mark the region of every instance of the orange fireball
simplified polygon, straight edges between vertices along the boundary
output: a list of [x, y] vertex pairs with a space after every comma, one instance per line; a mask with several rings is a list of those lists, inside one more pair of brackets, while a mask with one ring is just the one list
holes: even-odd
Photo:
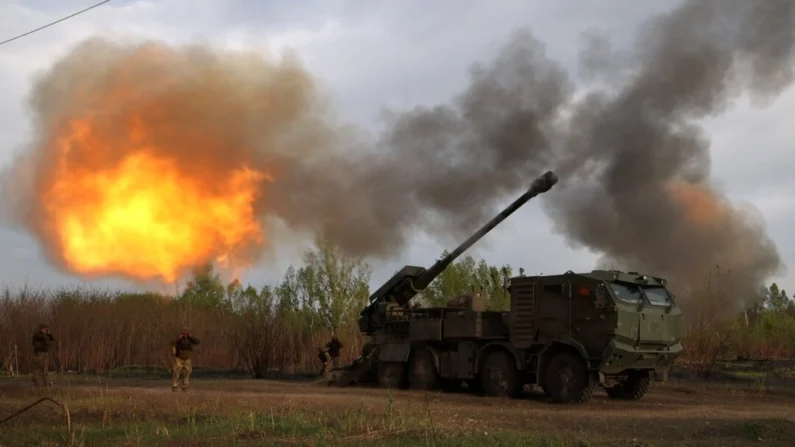
[[264, 244], [263, 227], [254, 214], [253, 202], [258, 198], [262, 180], [271, 180], [270, 174], [244, 167], [235, 170], [220, 184], [209, 186], [203, 179], [192, 176], [173, 159], [156, 155], [159, 151], [142, 140], [141, 127], [132, 127], [127, 142], [130, 146], [114, 165], [96, 169], [70, 164], [70, 155], [76, 147], [83, 157], [95, 154], [99, 157], [109, 150], [93, 130], [91, 121], [75, 120], [69, 123], [70, 131], [57, 140], [59, 159], [49, 188], [43, 195], [44, 209], [53, 232], [60, 243], [62, 256], [69, 269], [84, 275], [115, 274], [144, 280], [155, 279], [173, 282], [187, 269], [212, 260], [226, 259], [242, 246]]
[[29, 95], [35, 137], [5, 178], [4, 197], [15, 220], [40, 241], [44, 255], [62, 270], [82, 278], [118, 277], [170, 286], [195, 270], [214, 262], [225, 274], [237, 274], [257, 262], [267, 247], [265, 217], [276, 213], [284, 197], [264, 197], [276, 167], [286, 172], [291, 157], [298, 158], [319, 146], [325, 135], [322, 116], [317, 113], [313, 79], [294, 58], [271, 59], [253, 51], [233, 51], [201, 45], [171, 45], [153, 41], [124, 43], [95, 37], [79, 43], [35, 82]]

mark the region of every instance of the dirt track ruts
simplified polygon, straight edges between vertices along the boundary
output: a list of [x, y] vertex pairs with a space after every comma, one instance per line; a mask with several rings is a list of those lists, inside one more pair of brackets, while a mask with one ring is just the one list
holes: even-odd
[[[399, 390], [391, 392], [394, 407], [404, 414], [427, 415], [441, 429], [486, 431], [501, 430], [514, 430], [545, 435], [567, 435], [588, 439], [645, 440], [661, 442], [665, 445], [703, 445], [697, 440], [704, 440], [704, 445], [745, 445], [759, 431], [764, 433], [764, 440], [754, 440], [755, 445], [785, 445], [795, 438], [795, 395], [688, 383], [670, 383], [653, 386], [644, 398], [638, 401], [618, 401], [608, 398], [602, 389], [597, 391], [590, 402], [578, 405], [557, 405], [549, 402], [542, 394], [536, 393], [517, 399], [490, 398], [463, 393], [429, 393]], [[268, 409], [288, 407], [333, 413], [363, 408], [375, 417], [382, 417], [390, 401], [389, 393], [386, 389], [356, 387], [338, 388], [303, 382], [264, 380], [223, 380], [193, 379], [189, 393], [171, 393], [169, 380], [115, 380], [108, 381], [59, 380], [58, 389], [79, 395], [96, 394], [100, 384], [103, 393], [146, 403], [151, 406], [165, 408], [174, 400], [185, 403], [220, 402], [221, 406], [232, 408], [237, 406], [264, 411]], [[7, 396], [21, 392], [19, 385], [11, 388], [9, 383], [0, 383], [0, 393]]]

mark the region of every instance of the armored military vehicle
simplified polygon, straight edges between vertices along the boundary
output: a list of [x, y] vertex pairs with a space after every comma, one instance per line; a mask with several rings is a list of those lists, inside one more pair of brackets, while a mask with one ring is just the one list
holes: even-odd
[[454, 259], [530, 199], [551, 189], [559, 180], [551, 171], [534, 181], [526, 192], [451, 253], [428, 268], [406, 266], [371, 295], [369, 303], [360, 313], [359, 330], [370, 339], [354, 362], [339, 369], [344, 371], [337, 383], [342, 386], [358, 383], [376, 382], [382, 387], [424, 389], [457, 388], [467, 383], [467, 388], [483, 391], [486, 395], [512, 397], [519, 394], [524, 385], [538, 385], [556, 403], [582, 403], [588, 401], [597, 386], [604, 387], [610, 397], [631, 400], [642, 398], [652, 380], [665, 381], [669, 367], [681, 352], [681, 313], [664, 279], [635, 272], [597, 270], [587, 273], [567, 272], [561, 275], [512, 277], [506, 286], [511, 300], [510, 312], [487, 310], [487, 297], [479, 293], [471, 293], [450, 299], [444, 307], [418, 307], [409, 305], [410, 300], [428, 286]]

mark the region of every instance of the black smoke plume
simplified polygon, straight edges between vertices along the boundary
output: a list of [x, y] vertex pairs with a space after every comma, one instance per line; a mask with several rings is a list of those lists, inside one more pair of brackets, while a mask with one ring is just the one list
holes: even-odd
[[[604, 262], [667, 276], [682, 290], [696, 286], [716, 264], [734, 274], [738, 302], [752, 293], [782, 266], [775, 246], [753, 212], [730, 204], [710, 183], [710, 141], [696, 120], [723, 112], [740, 93], [771, 99], [792, 84], [795, 34], [795, 1], [693, 0], [648, 21], [627, 53], [610, 52], [603, 40], [583, 48], [583, 67], [604, 80], [580, 95], [567, 71], [545, 54], [544, 46], [527, 32], [517, 32], [490, 62], [473, 66], [470, 85], [448, 104], [393, 113], [387, 129], [375, 143], [356, 137], [326, 117], [311, 77], [294, 63], [277, 70], [252, 61], [260, 56], [223, 54], [195, 47], [143, 52], [140, 48], [95, 40], [75, 50], [34, 86], [33, 99], [39, 129], [85, 105], [70, 86], [78, 82], [88, 86], [80, 94], [101, 92], [113, 67], [133, 61], [142, 78], [134, 104], [168, 104], [152, 121], [162, 124], [164, 139], [209, 132], [214, 145], [203, 149], [196, 145], [178, 152], [163, 144], [163, 153], [188, 163], [211, 162], [221, 169], [241, 165], [272, 168], [276, 181], [265, 184], [264, 199], [255, 206], [261, 216], [277, 216], [292, 228], [322, 234], [349, 254], [389, 257], [399, 253], [417, 229], [439, 236], [464, 236], [492, 216], [495, 203], [515, 194], [538, 174], [552, 167], [562, 181], [543, 201], [557, 228], [568, 240], [603, 253]], [[46, 180], [49, 154], [40, 135], [25, 158], [10, 173]], [[36, 207], [36, 188], [14, 189], [17, 218], [36, 234], [38, 226], [22, 208]], [[182, 86], [174, 96], [172, 86]]]

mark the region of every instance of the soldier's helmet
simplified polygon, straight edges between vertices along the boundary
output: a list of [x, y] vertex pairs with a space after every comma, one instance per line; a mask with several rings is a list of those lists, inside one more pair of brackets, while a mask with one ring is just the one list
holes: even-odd
[[49, 329], [49, 326], [46, 324], [43, 323], [39, 325], [39, 330], [48, 329]]

